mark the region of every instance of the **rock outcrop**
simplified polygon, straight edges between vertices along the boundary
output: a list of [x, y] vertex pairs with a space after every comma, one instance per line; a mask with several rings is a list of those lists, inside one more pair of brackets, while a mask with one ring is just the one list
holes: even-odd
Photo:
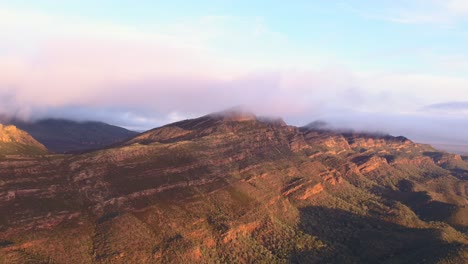
[[466, 222], [461, 219], [466, 215], [466, 178], [468, 163], [460, 157], [437, 151], [429, 147], [416, 144], [402, 137], [345, 133], [289, 126], [281, 122], [262, 119], [247, 113], [214, 114], [171, 124], [151, 130], [113, 147], [82, 154], [34, 156], [7, 156], [0, 161], [0, 262], [115, 263], [217, 263], [281, 263], [290, 262], [309, 263], [378, 262], [384, 259], [394, 262], [417, 262], [422, 258], [430, 260], [447, 259], [455, 263], [467, 253]]
[[0, 124], [0, 154], [7, 155], [22, 155], [39, 154], [43, 154], [47, 153], [47, 149], [40, 143], [27, 133], [23, 131], [12, 125], [4, 125]]

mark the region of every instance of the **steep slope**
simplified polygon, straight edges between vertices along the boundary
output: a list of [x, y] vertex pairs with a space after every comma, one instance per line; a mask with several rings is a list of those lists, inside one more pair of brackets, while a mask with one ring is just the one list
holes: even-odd
[[43, 144], [52, 152], [61, 153], [73, 152], [97, 149], [111, 145], [129, 139], [139, 133], [119, 127], [99, 122], [77, 122], [69, 120], [55, 119], [46, 119], [33, 122], [29, 122], [13, 121], [13, 124], [26, 131]]
[[466, 221], [468, 164], [459, 156], [436, 151], [429, 146], [416, 144], [402, 137], [342, 133], [287, 126], [282, 122], [259, 118], [251, 114], [230, 112], [215, 114], [176, 123], [152, 130], [113, 148], [77, 155], [52, 155], [40, 158], [17, 158], [0, 160], [0, 262], [111, 263], [405, 263], [465, 263], [468, 257]]
[[47, 149], [27, 133], [23, 131], [12, 125], [5, 126], [0, 123], [0, 155], [26, 155], [47, 154]]

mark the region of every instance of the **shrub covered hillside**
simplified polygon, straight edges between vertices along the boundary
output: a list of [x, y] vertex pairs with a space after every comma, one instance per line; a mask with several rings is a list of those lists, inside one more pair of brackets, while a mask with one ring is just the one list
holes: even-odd
[[83, 154], [12, 157], [7, 155], [0, 160], [0, 263], [468, 263], [468, 162], [460, 156], [436, 151], [431, 146], [416, 144], [403, 137], [337, 132], [311, 127], [299, 128], [285, 125], [281, 120], [261, 119], [247, 113], [221, 113], [175, 123], [146, 132], [118, 146]]

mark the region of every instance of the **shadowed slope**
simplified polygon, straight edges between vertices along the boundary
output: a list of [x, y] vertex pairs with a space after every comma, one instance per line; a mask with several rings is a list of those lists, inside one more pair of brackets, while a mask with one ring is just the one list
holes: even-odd
[[[18, 259], [23, 262], [28, 259], [62, 263], [69, 259], [76, 263], [122, 263], [143, 262], [166, 263], [280, 263], [308, 261], [312, 263], [376, 262], [388, 260], [403, 263], [425, 258], [428, 263], [458, 263], [467, 255], [467, 239], [462, 218], [468, 197], [464, 172], [468, 164], [459, 156], [435, 151], [430, 146], [416, 144], [403, 138], [376, 137], [359, 134], [349, 136], [339, 133], [302, 129], [247, 115], [222, 115], [216, 114], [175, 123], [146, 132], [119, 146], [79, 155], [53, 155], [40, 158], [11, 158], [0, 161], [0, 243], [0, 261], [9, 262]], [[436, 210], [440, 217], [435, 217], [432, 208]]]
[[46, 119], [30, 123], [28, 122], [12, 121], [15, 125], [31, 134], [36, 139], [47, 147], [51, 152], [61, 153], [83, 151], [103, 148], [108, 146], [129, 139], [139, 133], [119, 127], [99, 122], [77, 122], [69, 120], [53, 119]]
[[446, 243], [439, 229], [430, 229], [410, 228], [382, 220], [377, 216], [369, 215], [365, 216], [339, 209], [323, 207], [306, 207], [300, 209], [300, 227], [307, 233], [317, 237], [324, 241], [330, 247], [319, 255], [320, 261], [317, 261], [317, 252], [302, 252], [292, 257], [290, 262], [297, 263], [439, 263], [449, 259], [453, 263], [463, 263], [467, 260], [466, 253], [468, 246], [464, 240], [454, 243]]

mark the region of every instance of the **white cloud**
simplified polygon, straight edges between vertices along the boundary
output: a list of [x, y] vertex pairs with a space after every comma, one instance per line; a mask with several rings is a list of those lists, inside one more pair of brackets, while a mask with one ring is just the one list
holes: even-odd
[[251, 108], [258, 113], [282, 116], [296, 124], [304, 124], [322, 116], [348, 116], [353, 123], [357, 117], [349, 113], [362, 112], [378, 117], [381, 113], [425, 115], [420, 110], [426, 105], [457, 100], [468, 100], [468, 79], [424, 74], [380, 72], [364, 72], [337, 66], [315, 69], [314, 62], [304, 55], [296, 53], [286, 37], [270, 29], [264, 19], [221, 16], [211, 16], [182, 21], [169, 25], [156, 25], [144, 29], [74, 18], [53, 17], [46, 14], [0, 9], [0, 111], [23, 115], [46, 116], [98, 119], [135, 128], [149, 127], [241, 104]]
[[448, 0], [444, 1], [441, 1], [446, 4], [447, 9], [451, 12], [455, 14], [462, 15], [468, 15], [468, 1], [464, 0]]
[[428, 24], [446, 27], [451, 27], [468, 18], [468, 1], [464, 0], [418, 0], [396, 1], [385, 1], [379, 1], [377, 5], [369, 5], [365, 4], [358, 7], [354, 7], [342, 4], [341, 6], [350, 10], [360, 15], [368, 18], [404, 24]]

